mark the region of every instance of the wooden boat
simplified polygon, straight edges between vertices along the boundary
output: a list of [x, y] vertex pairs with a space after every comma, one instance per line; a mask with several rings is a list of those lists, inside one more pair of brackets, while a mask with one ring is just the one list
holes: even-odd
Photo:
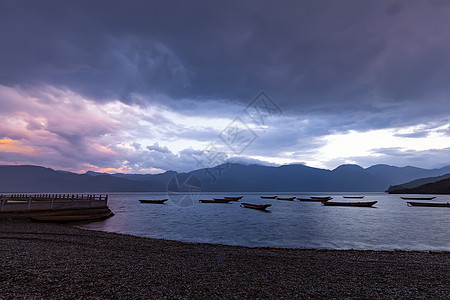
[[163, 199], [161, 200], [139, 200], [140, 203], [144, 203], [157, 204], [162, 204], [167, 201], [169, 200], [167, 199]]
[[87, 221], [105, 219], [113, 215], [113, 213], [111, 212], [106, 212], [104, 213], [99, 214], [79, 215], [46, 215], [30, 217], [29, 219], [33, 221], [44, 222], [55, 222], [59, 223], [68, 222], [83, 221]]
[[400, 197], [401, 199], [406, 200], [432, 200], [436, 198], [437, 197]]
[[242, 207], [256, 209], [261, 210], [265, 210], [267, 208], [271, 206], [271, 204], [265, 204], [261, 205], [246, 203], [241, 203], [241, 205]]
[[317, 202], [329, 201], [329, 199], [319, 199], [303, 198], [297, 198], [297, 200], [302, 201]]
[[284, 197], [278, 197], [275, 199], [279, 200], [283, 200], [292, 201], [297, 197], [286, 197], [288, 198]]
[[243, 198], [243, 196], [234, 197], [230, 197], [228, 196], [223, 198], [229, 200], [233, 201], [237, 201]]
[[436, 203], [438, 202], [432, 203], [428, 202], [430, 203], [412, 202], [407, 202], [407, 205], [410, 206], [414, 206], [431, 207], [450, 207], [450, 203], [448, 202], [442, 202]]
[[327, 196], [320, 196], [322, 197], [316, 196], [312, 196], [309, 198], [317, 200], [330, 200], [334, 198]]
[[337, 202], [323, 201], [322, 204], [326, 206], [345, 206], [364, 207], [370, 207], [374, 205], [378, 201], [362, 202]]
[[364, 197], [364, 196], [343, 196], [343, 198], [359, 199], [365, 198]]
[[222, 199], [218, 199], [216, 200], [199, 200], [199, 202], [204, 203], [228, 203], [233, 200]]
[[275, 199], [278, 197], [276, 196], [260, 196], [261, 199]]

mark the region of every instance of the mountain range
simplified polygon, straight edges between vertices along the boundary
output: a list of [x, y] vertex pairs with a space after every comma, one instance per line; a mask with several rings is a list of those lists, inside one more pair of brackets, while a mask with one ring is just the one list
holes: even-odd
[[204, 191], [219, 192], [247, 191], [264, 192], [276, 191], [297, 192], [383, 192], [391, 186], [428, 177], [437, 177], [450, 173], [450, 166], [438, 169], [425, 169], [414, 167], [398, 167], [386, 165], [375, 165], [367, 168], [363, 168], [357, 165], [342, 165], [333, 170], [314, 168], [299, 164], [278, 166], [246, 165], [230, 163], [217, 166], [210, 169], [200, 169], [185, 173], [178, 173], [174, 171], [169, 171], [159, 174], [109, 174], [88, 171], [84, 174], [80, 174], [63, 171], [56, 171], [52, 169], [38, 166], [12, 166], [6, 165], [0, 166], [0, 192], [96, 192], [166, 192], [176, 181], [176, 186], [189, 178], [194, 185]]

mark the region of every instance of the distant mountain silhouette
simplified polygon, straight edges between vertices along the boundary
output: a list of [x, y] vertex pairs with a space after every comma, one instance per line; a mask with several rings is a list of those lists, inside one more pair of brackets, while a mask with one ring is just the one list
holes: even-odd
[[81, 174], [55, 170], [48, 168], [36, 166], [0, 166], [0, 192], [135, 192], [167, 191], [169, 181], [176, 175], [185, 178], [192, 176], [198, 179], [203, 191], [228, 192], [237, 191], [251, 191], [322, 192], [383, 192], [390, 186], [425, 177], [439, 176], [450, 172], [450, 167], [430, 170], [412, 167], [397, 167], [385, 165], [376, 165], [365, 169], [357, 165], [342, 165], [333, 170], [314, 168], [299, 164], [278, 166], [246, 165], [234, 163], [228, 163], [209, 169], [200, 169], [185, 173], [170, 171], [160, 174], [111, 174], [92, 172]]
[[440, 181], [425, 184], [412, 188], [403, 189], [399, 189], [391, 192], [391, 193], [398, 194], [450, 194], [450, 178], [446, 178], [448, 179], [438, 180]]
[[422, 178], [398, 185], [390, 186], [387, 191], [389, 193], [399, 193], [396, 191], [398, 191], [415, 188], [425, 184], [432, 183], [445, 179], [450, 178], [450, 173], [440, 176], [436, 177], [432, 177]]
[[134, 192], [147, 191], [151, 190], [160, 191], [164, 191], [166, 185], [157, 181], [135, 181], [108, 175], [101, 175], [93, 176], [60, 171], [56, 171], [52, 169], [38, 166], [0, 166], [0, 191], [3, 192]]

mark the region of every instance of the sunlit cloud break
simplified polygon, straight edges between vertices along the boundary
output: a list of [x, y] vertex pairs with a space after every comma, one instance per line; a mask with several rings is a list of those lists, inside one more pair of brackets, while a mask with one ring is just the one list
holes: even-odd
[[[344, 163], [354, 163], [365, 167], [375, 164], [412, 165], [427, 168], [449, 165], [450, 65], [448, 31], [450, 24], [450, 6], [442, 1], [379, 1], [368, 3], [356, 1], [320, 3], [300, 1], [217, 2], [212, 5], [202, 1], [179, 2], [176, 9], [161, 2], [128, 1], [125, 8], [120, 1], [108, 1], [107, 15], [102, 5], [86, 6], [78, 1], [44, 1], [38, 3], [6, 1], [0, 11], [0, 33], [3, 41], [0, 53], [0, 164], [33, 164], [77, 172], [92, 170], [101, 172], [156, 173], [168, 170], [187, 171], [200, 167], [197, 158], [212, 145], [230, 161], [274, 165], [300, 163], [311, 166], [332, 169]], [[245, 111], [260, 92], [265, 90], [281, 112], [265, 124], [257, 124]], [[235, 120], [241, 120], [255, 135], [243, 149], [232, 149], [225, 134]]]

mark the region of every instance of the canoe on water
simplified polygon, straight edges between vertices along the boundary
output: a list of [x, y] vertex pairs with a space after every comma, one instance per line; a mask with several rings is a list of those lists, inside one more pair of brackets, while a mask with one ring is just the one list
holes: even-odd
[[335, 202], [325, 201], [321, 203], [326, 206], [344, 206], [363, 207], [370, 207], [374, 205], [378, 201], [362, 202]]
[[237, 201], [243, 198], [243, 196], [233, 197], [227, 196], [223, 198], [229, 200], [233, 201]]
[[144, 203], [157, 204], [162, 204], [167, 201], [169, 200], [167, 199], [162, 199], [160, 200], [139, 200], [140, 203]]
[[312, 196], [309, 198], [317, 200], [331, 200], [332, 198], [333, 197], [325, 196], [319, 196], [321, 197], [317, 196]]
[[359, 199], [365, 198], [364, 197], [364, 196], [343, 196], [343, 198]]
[[407, 205], [410, 206], [414, 206], [431, 207], [450, 207], [450, 203], [448, 202], [430, 203], [412, 202], [407, 202]]
[[242, 207], [256, 209], [261, 210], [265, 210], [267, 208], [271, 206], [271, 204], [265, 204], [261, 205], [246, 203], [241, 203], [241, 205]]
[[275, 199], [279, 200], [283, 200], [292, 201], [297, 197], [278, 197]]
[[278, 197], [276, 196], [260, 196], [261, 199], [275, 199]]
[[217, 199], [215, 200], [199, 200], [199, 202], [204, 203], [228, 203], [233, 200], [221, 199]]
[[436, 198], [437, 197], [400, 197], [401, 199], [406, 200], [432, 200]]
[[331, 199], [319, 199], [303, 198], [297, 198], [297, 200], [302, 201], [317, 202], [329, 201]]

